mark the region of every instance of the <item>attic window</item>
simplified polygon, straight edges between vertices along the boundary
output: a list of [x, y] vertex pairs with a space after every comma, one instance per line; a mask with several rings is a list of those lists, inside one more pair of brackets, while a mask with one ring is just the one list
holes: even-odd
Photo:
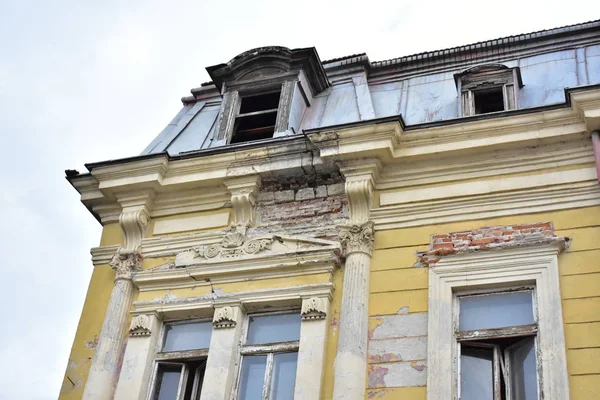
[[470, 116], [515, 109], [517, 108], [517, 94], [519, 89], [523, 86], [518, 68], [509, 68], [503, 65], [494, 64], [471, 68], [455, 76], [456, 83], [461, 95], [461, 108], [463, 116]]
[[272, 92], [246, 96], [242, 96], [240, 108], [235, 121], [231, 143], [238, 143], [269, 138], [273, 137], [275, 130], [276, 123], [281, 90], [277, 90]]

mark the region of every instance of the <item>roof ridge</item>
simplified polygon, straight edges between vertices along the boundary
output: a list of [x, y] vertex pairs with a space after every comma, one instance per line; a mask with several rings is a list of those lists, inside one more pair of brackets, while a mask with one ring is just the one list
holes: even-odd
[[536, 31], [506, 36], [498, 38], [485, 40], [468, 44], [450, 47], [442, 49], [421, 52], [399, 57], [392, 58], [378, 61], [373, 61], [371, 66], [385, 66], [403, 61], [407, 61], [411, 59], [422, 59], [437, 55], [441, 53], [447, 53], [465, 50], [469, 50], [475, 47], [481, 48], [486, 47], [484, 44], [492, 45], [501, 43], [516, 38], [520, 38], [519, 41], [522, 40], [530, 39], [534, 36], [541, 34], [544, 36], [550, 35], [561, 32], [552, 32], [575, 27], [582, 29], [586, 29], [585, 25], [596, 24], [600, 24], [600, 19], [558, 27], [545, 29]]

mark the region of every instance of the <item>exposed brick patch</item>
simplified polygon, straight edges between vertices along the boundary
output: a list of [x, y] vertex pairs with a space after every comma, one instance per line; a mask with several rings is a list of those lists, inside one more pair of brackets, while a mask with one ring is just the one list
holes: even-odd
[[500, 249], [554, 243], [562, 243], [566, 248], [570, 243], [570, 238], [555, 236], [553, 224], [549, 222], [504, 226], [494, 226], [475, 229], [470, 231], [436, 234], [431, 236], [430, 251], [417, 253], [418, 261], [417, 266], [427, 266], [437, 263], [442, 257], [461, 253]]

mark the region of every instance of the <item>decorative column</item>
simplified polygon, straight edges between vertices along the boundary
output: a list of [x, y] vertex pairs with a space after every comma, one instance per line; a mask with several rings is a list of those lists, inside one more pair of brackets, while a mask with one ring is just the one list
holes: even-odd
[[310, 297], [308, 298], [303, 298], [302, 305], [301, 316], [302, 320], [300, 334], [300, 342], [296, 374], [296, 382], [294, 396], [294, 400], [313, 399], [321, 399], [322, 378], [324, 369], [325, 347], [327, 339], [328, 322], [327, 313], [329, 309], [330, 297]]
[[137, 315], [132, 318], [129, 330], [129, 337], [127, 343], [114, 399], [117, 400], [144, 400], [151, 375], [155, 351], [159, 336], [160, 319], [154, 314], [148, 315]]
[[244, 310], [240, 303], [216, 304], [213, 320], [213, 330], [210, 343], [209, 352], [201, 393], [200, 400], [230, 400], [234, 378], [237, 371], [236, 365], [239, 361], [239, 346], [242, 328], [241, 323]]
[[112, 400], [114, 395], [120, 371], [129, 315], [134, 288], [132, 277], [135, 272], [141, 269], [141, 241], [144, 235], [149, 219], [149, 205], [152, 197], [149, 192], [140, 192], [116, 197], [124, 209], [120, 217], [120, 224], [125, 236], [124, 243], [109, 264], [116, 272], [113, 288], [85, 388], [83, 399], [88, 400]]
[[334, 400], [364, 400], [367, 368], [368, 324], [368, 309], [370, 264], [374, 241], [373, 232], [373, 223], [369, 221], [370, 208], [372, 203], [373, 183], [378, 169], [353, 166], [351, 175], [346, 168], [346, 194], [349, 200], [350, 218], [349, 224], [340, 228], [339, 235], [345, 257], [346, 256], [337, 353], [334, 366]]

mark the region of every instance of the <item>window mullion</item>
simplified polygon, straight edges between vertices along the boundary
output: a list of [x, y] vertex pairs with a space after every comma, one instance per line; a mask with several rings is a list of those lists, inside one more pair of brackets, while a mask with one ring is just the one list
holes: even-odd
[[262, 400], [269, 400], [272, 377], [273, 364], [274, 354], [270, 352], [267, 356], [267, 359], [265, 371], [265, 377], [263, 385]]

